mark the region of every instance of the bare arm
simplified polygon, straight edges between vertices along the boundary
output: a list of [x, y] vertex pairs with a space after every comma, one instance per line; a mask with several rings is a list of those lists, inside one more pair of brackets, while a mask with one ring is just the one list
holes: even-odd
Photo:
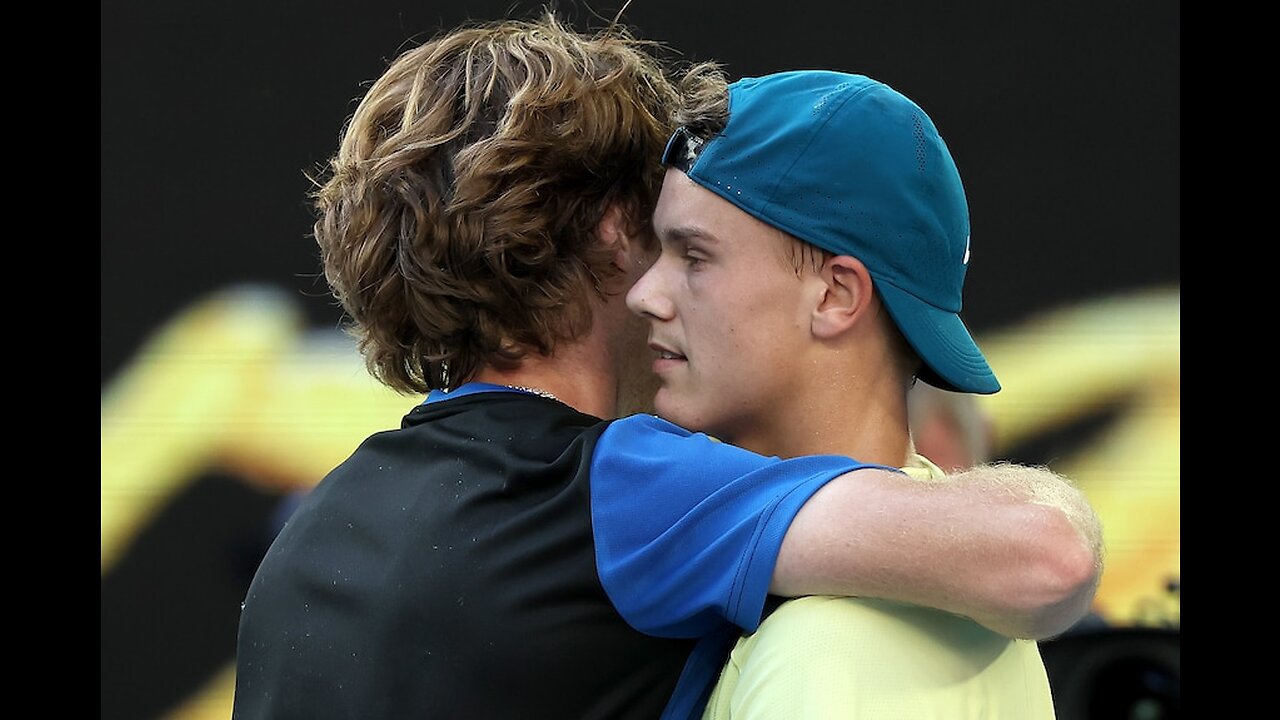
[[1000, 463], [984, 465], [948, 477], [948, 482], [922, 482], [888, 471], [860, 470], [838, 477], [813, 496], [797, 515], [782, 544], [771, 592], [785, 596], [825, 594], [877, 597], [928, 606], [968, 617], [1008, 637], [1043, 639], [1062, 633], [1088, 612], [1100, 578], [1102, 563], [1101, 531], [1097, 515], [1073, 483], [1048, 469]]

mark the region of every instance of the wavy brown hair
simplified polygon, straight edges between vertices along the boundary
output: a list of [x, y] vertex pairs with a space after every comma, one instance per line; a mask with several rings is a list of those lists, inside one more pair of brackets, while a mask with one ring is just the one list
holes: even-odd
[[[485, 365], [514, 361], [529, 352], [547, 354], [591, 328], [593, 302], [602, 296], [613, 268], [612, 251], [596, 242], [594, 228], [610, 205], [619, 205], [634, 233], [651, 243], [651, 213], [662, 181], [661, 152], [673, 128], [679, 91], [654, 50], [660, 46], [637, 39], [619, 23], [592, 35], [575, 32], [548, 11], [535, 20], [507, 20], [461, 27], [402, 53], [367, 91], [345, 128], [340, 146], [313, 195], [317, 216], [314, 229], [330, 289], [349, 317], [349, 327], [372, 375], [403, 394], [458, 387]], [[686, 83], [720, 72], [712, 63], [689, 69]]]

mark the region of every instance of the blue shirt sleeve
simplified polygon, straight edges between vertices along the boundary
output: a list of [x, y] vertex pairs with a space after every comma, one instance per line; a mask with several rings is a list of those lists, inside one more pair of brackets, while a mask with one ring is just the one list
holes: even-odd
[[840, 474], [863, 467], [890, 468], [865, 464], [844, 456], [810, 456], [785, 460], [760, 455], [687, 430], [651, 415], [637, 415], [612, 422], [599, 438], [591, 463], [591, 500], [597, 567], [604, 588], [623, 617], [636, 629], [655, 636], [685, 638], [700, 637], [728, 621], [750, 632], [758, 626], [783, 537], [799, 508], [821, 487]]

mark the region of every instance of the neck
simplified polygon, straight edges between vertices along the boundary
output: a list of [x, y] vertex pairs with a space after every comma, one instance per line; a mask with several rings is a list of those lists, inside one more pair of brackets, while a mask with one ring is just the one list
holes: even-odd
[[484, 366], [472, 380], [480, 382], [519, 387], [551, 394], [558, 400], [581, 412], [601, 418], [610, 418], [614, 416], [617, 399], [617, 372], [599, 359], [606, 356], [602, 349], [594, 347], [590, 337], [582, 342], [560, 346], [552, 356], [529, 355], [508, 367]]
[[758, 428], [734, 442], [761, 453], [786, 457], [820, 454], [844, 455], [861, 461], [899, 467], [904, 466], [913, 450], [908, 424], [906, 391], [898, 374], [887, 369], [887, 365], [878, 359], [851, 366], [847, 355], [833, 357], [834, 362], [812, 366], [826, 380], [822, 383], [801, 383], [798, 394], [770, 419], [769, 426]]
[[780, 414], [777, 425], [760, 433], [748, 433], [726, 439], [733, 443], [762, 454], [787, 458], [808, 455], [844, 455], [861, 461], [896, 467], [904, 466], [913, 450], [902, 402], [894, 403], [884, 399], [860, 398], [857, 402], [865, 406], [851, 413], [847, 403], [839, 407], [829, 407], [821, 400], [809, 406], [809, 410], [796, 417]]

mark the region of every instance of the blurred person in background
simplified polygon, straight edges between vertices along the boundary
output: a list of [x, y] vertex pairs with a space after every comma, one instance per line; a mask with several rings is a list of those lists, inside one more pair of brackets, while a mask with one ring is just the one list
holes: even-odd
[[928, 458], [946, 472], [958, 472], [992, 460], [994, 456], [996, 429], [991, 415], [981, 404], [975, 394], [945, 391], [927, 383], [916, 383], [908, 392], [908, 415], [912, 440], [918, 453]]

